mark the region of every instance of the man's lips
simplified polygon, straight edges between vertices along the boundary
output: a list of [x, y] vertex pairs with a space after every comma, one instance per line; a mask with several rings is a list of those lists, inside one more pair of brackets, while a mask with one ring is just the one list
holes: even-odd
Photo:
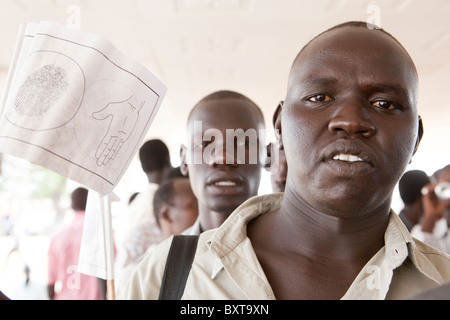
[[322, 162], [338, 176], [343, 177], [350, 177], [363, 176], [377, 167], [377, 162], [376, 153], [368, 146], [364, 142], [357, 140], [347, 141], [343, 140], [331, 144], [323, 150]]
[[206, 181], [206, 187], [210, 195], [219, 196], [231, 196], [233, 197], [242, 193], [244, 185], [244, 181], [243, 177], [236, 173], [230, 170], [231, 171], [219, 171], [212, 174]]
[[333, 160], [337, 160], [349, 162], [360, 162], [365, 161], [358, 156], [353, 155], [349, 154], [345, 154], [341, 153], [339, 154], [334, 156], [333, 159]]
[[244, 180], [242, 176], [232, 171], [220, 171], [214, 173], [209, 176], [206, 182], [207, 187], [208, 186], [212, 186], [220, 188], [235, 187], [240, 186], [242, 185]]
[[212, 185], [222, 187], [232, 187], [237, 185], [237, 183], [236, 181], [228, 180], [219, 180], [221, 181], [217, 181], [213, 183], [212, 184]]
[[331, 161], [335, 161], [344, 162], [350, 164], [355, 163], [364, 163], [373, 167], [376, 167], [376, 157], [374, 152], [367, 146], [363, 143], [356, 140], [349, 142], [345, 142], [341, 141], [330, 145], [324, 150], [323, 155], [323, 161], [327, 162]]

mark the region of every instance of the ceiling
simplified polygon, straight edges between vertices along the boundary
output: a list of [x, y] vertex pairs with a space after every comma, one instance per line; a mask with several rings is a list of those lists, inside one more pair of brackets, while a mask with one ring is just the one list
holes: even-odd
[[289, 69], [296, 54], [307, 41], [320, 32], [336, 24], [350, 20], [359, 20], [378, 23], [402, 42], [415, 61], [420, 75], [420, 92], [419, 109], [425, 124], [425, 137], [417, 155], [416, 166], [426, 166], [430, 173], [439, 167], [450, 162], [450, 100], [447, 93], [450, 73], [450, 0], [381, 0], [377, 1], [355, 0], [102, 0], [0, 0], [0, 86], [3, 86], [16, 39], [20, 22], [36, 22], [48, 20], [64, 24], [79, 24], [83, 30], [97, 34], [107, 39], [122, 52], [145, 66], [167, 85], [168, 93], [154, 122], [148, 133], [148, 138], [162, 138], [169, 146], [174, 164], [179, 163], [178, 152], [180, 143], [184, 138], [186, 116], [194, 104], [206, 94], [222, 89], [236, 90], [247, 95], [259, 105], [265, 114], [267, 125], [271, 129], [271, 116], [278, 101], [284, 98]]

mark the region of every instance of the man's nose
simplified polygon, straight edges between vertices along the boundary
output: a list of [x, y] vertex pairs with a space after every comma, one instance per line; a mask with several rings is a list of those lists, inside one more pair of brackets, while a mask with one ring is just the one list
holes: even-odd
[[370, 115], [370, 111], [365, 104], [357, 99], [347, 99], [339, 104], [333, 114], [328, 126], [329, 132], [334, 133], [343, 132], [349, 135], [359, 134], [366, 138], [368, 138], [374, 135], [376, 131], [376, 127], [371, 120]]
[[209, 161], [209, 165], [213, 167], [215, 167], [219, 165], [222, 165], [237, 166], [238, 163], [236, 149], [235, 151], [234, 145], [229, 146], [228, 149], [226, 143], [217, 143], [212, 153], [211, 154]]

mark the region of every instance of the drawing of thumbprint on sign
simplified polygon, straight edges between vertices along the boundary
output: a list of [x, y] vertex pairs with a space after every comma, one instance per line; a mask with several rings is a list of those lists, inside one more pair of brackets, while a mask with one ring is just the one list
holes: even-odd
[[21, 72], [15, 81], [11, 96], [14, 99], [12, 105], [6, 109], [5, 114], [6, 118], [13, 124], [24, 129], [37, 131], [42, 130], [49, 130], [61, 127], [73, 119], [79, 109], [84, 96], [85, 88], [85, 80], [83, 71], [79, 65], [71, 58], [63, 54], [52, 51], [36, 51], [28, 56], [21, 69]]
[[15, 100], [15, 108], [18, 114], [29, 116], [37, 116], [46, 115], [52, 107], [56, 104], [66, 91], [68, 86], [68, 76], [66, 71], [62, 68], [53, 64], [51, 65], [45, 65], [27, 77], [24, 84], [21, 86]]
[[93, 113], [92, 112], [92, 117], [96, 120], [108, 123], [106, 134], [102, 138], [95, 152], [96, 164], [100, 166], [106, 165], [116, 158], [123, 146], [133, 133], [138, 123], [139, 117], [139, 113], [145, 102], [145, 101], [138, 102], [134, 94], [130, 89], [127, 94], [118, 101], [109, 102], [101, 109]]

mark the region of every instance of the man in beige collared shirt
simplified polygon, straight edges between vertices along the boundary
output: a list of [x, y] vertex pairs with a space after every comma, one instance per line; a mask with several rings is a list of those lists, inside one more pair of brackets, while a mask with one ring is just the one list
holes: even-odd
[[[450, 257], [412, 238], [399, 218], [390, 209], [393, 190], [418, 147], [423, 132], [422, 123], [417, 111], [418, 76], [414, 64], [406, 51], [396, 39], [383, 30], [362, 22], [351, 22], [334, 27], [316, 37], [301, 50], [291, 69], [285, 103], [277, 108], [274, 121], [278, 143], [283, 144], [289, 167], [285, 193], [251, 198], [243, 204], [217, 229], [207, 231], [200, 236], [197, 250], [182, 299], [406, 299], [426, 290], [450, 281]], [[121, 298], [134, 299], [157, 299], [166, 259], [171, 242], [170, 239], [158, 246], [141, 261]]]

